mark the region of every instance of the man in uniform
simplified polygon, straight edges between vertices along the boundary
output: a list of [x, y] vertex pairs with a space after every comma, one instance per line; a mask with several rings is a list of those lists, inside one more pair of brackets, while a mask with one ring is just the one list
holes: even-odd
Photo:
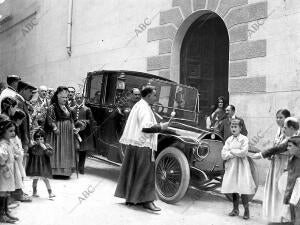
[[76, 104], [72, 109], [72, 113], [74, 120], [75, 124], [75, 128], [79, 129], [79, 134], [80, 136], [79, 141], [77, 137], [77, 145], [78, 153], [79, 157], [78, 168], [80, 174], [84, 174], [84, 168], [86, 156], [87, 151], [91, 151], [94, 150], [95, 146], [94, 137], [92, 133], [93, 127], [94, 122], [91, 110], [86, 106], [84, 105], [83, 101], [83, 97], [81, 93], [76, 93], [75, 98]]

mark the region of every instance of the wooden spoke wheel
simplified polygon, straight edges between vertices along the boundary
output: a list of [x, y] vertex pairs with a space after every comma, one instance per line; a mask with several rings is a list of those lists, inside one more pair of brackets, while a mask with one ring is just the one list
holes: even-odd
[[167, 147], [159, 154], [156, 160], [155, 171], [155, 180], [156, 190], [160, 199], [167, 203], [175, 203], [179, 201], [185, 194], [189, 185], [190, 179], [190, 170], [188, 162], [185, 155], [177, 148], [173, 147]]

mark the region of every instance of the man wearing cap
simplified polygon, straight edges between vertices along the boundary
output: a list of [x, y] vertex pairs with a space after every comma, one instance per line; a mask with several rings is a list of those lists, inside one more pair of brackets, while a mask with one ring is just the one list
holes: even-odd
[[243, 119], [235, 115], [235, 106], [231, 105], [228, 105], [225, 110], [226, 115], [227, 117], [221, 121], [218, 130], [223, 138], [224, 141], [226, 141], [228, 137], [230, 137], [231, 136], [230, 123], [232, 119], [236, 119], [240, 120], [241, 128], [241, 134], [245, 136], [247, 136], [248, 132], [247, 130]]
[[36, 88], [27, 83], [20, 81], [18, 85], [17, 92], [18, 90], [19, 95], [16, 96], [16, 100], [18, 101], [18, 107], [22, 110], [23, 110], [26, 116], [19, 127], [20, 133], [20, 140], [21, 138], [23, 148], [25, 153], [27, 153], [28, 148], [30, 141], [30, 126], [31, 122], [29, 110], [29, 102], [33, 96], [33, 91], [37, 89]]
[[74, 127], [79, 129], [79, 133], [81, 140], [77, 140], [77, 146], [79, 158], [78, 165], [78, 169], [80, 174], [84, 174], [84, 169], [87, 151], [91, 151], [95, 149], [94, 134], [93, 136], [92, 130], [94, 122], [92, 113], [89, 107], [85, 106], [83, 101], [83, 97], [82, 93], [76, 93], [75, 96], [76, 105], [72, 108], [72, 113], [75, 125], [76, 126]]
[[[2, 99], [6, 97], [10, 97], [15, 98], [17, 94], [18, 96], [17, 90], [18, 84], [21, 79], [18, 75], [8, 75], [7, 77], [7, 81], [8, 87], [2, 91], [2, 93], [0, 95], [0, 106], [1, 104]], [[1, 113], [1, 109], [0, 107], [0, 111]]]

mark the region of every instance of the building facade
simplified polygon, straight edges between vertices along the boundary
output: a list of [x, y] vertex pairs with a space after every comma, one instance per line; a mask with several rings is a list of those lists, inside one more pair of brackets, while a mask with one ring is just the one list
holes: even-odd
[[[220, 95], [228, 97], [230, 103], [236, 106], [238, 115], [245, 119], [251, 144], [261, 150], [271, 146], [277, 129], [275, 114], [278, 109], [287, 108], [296, 116], [300, 116], [300, 30], [300, 0], [142, 0], [112, 0], [108, 1], [98, 0], [66, 0], [62, 1], [54, 0], [2, 0], [0, 7], [0, 45], [0, 74], [4, 80], [7, 74], [20, 74], [24, 80], [30, 81], [35, 85], [43, 84], [54, 87], [62, 85], [81, 87], [87, 72], [102, 69], [133, 70], [152, 73], [198, 88], [203, 112], [208, 113], [210, 107]], [[268, 162], [261, 159], [258, 163], [262, 169], [261, 182], [263, 182]]]

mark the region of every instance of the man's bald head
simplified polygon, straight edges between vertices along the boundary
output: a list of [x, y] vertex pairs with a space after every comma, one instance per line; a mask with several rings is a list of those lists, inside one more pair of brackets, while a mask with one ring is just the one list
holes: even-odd
[[41, 85], [38, 90], [39, 96], [41, 98], [45, 98], [47, 94], [47, 90], [48, 90], [46, 86], [45, 85]]
[[133, 94], [136, 95], [140, 95], [141, 94], [139, 89], [137, 88], [133, 88], [132, 91]]

